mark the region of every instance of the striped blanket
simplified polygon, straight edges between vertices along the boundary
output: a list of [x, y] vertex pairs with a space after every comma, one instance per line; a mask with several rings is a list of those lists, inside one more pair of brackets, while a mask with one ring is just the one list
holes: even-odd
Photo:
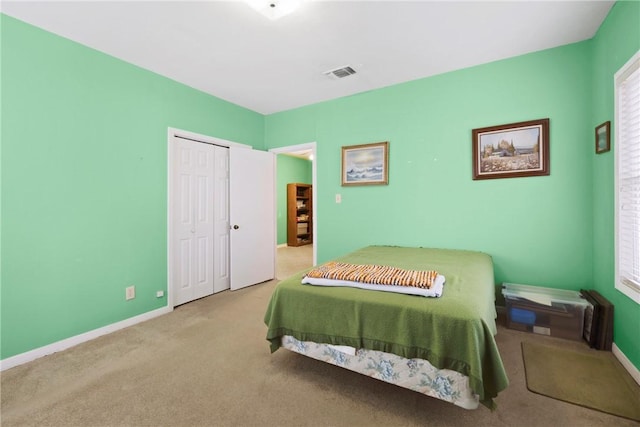
[[363, 265], [335, 262], [329, 262], [309, 271], [306, 276], [309, 278], [337, 280], [382, 285], [390, 285], [412, 287], [423, 289], [431, 289], [439, 273], [433, 270], [424, 271], [418, 270], [406, 270], [395, 267], [376, 265]]

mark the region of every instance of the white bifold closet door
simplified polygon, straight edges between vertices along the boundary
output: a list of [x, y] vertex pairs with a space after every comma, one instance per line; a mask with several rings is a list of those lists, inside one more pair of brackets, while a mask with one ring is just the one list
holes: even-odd
[[182, 304], [229, 288], [234, 290], [275, 278], [275, 199], [274, 188], [275, 170], [273, 153], [237, 147], [224, 147], [174, 136], [171, 149], [171, 203], [170, 267], [174, 306]]
[[174, 141], [173, 208], [174, 227], [173, 264], [174, 305], [182, 304], [211, 294], [229, 288], [229, 154], [227, 148], [175, 137]]

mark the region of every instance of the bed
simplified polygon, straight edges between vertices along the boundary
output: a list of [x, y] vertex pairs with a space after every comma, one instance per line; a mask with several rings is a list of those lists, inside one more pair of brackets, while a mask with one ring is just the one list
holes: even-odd
[[491, 257], [481, 252], [440, 249], [379, 246], [370, 246], [336, 259], [342, 263], [383, 265], [415, 270], [434, 270], [446, 278], [442, 295], [436, 298], [342, 287], [315, 286], [300, 283], [308, 271], [299, 273], [279, 283], [272, 294], [264, 319], [267, 326], [267, 338], [272, 353], [281, 347], [443, 400], [467, 409], [474, 409], [481, 403], [491, 409], [496, 408], [493, 398], [509, 384], [494, 337], [497, 332], [493, 267]]

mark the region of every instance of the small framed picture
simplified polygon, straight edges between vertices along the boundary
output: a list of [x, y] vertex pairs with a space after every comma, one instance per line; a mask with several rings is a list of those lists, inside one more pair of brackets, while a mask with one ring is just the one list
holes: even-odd
[[342, 146], [342, 186], [371, 185], [388, 185], [388, 142], [375, 143], [349, 146]]
[[595, 128], [595, 150], [596, 154], [600, 154], [605, 152], [610, 151], [610, 121], [606, 121]]
[[549, 175], [549, 118], [487, 127], [472, 130], [473, 180]]

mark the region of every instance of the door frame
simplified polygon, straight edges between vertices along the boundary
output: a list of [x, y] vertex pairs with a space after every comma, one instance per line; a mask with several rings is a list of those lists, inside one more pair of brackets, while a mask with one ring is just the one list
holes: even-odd
[[191, 140], [202, 143], [216, 145], [224, 147], [234, 147], [252, 149], [250, 145], [243, 144], [180, 129], [168, 127], [167, 134], [167, 305], [171, 308], [175, 307], [174, 302], [173, 263], [173, 257], [175, 253], [175, 249], [173, 246], [173, 213], [171, 208], [173, 204], [173, 200], [172, 179], [175, 172], [174, 167], [175, 160], [173, 154], [172, 143], [174, 138], [178, 137]]
[[[313, 256], [313, 266], [317, 265], [317, 225], [318, 221], [317, 210], [317, 152], [316, 141], [306, 143], [269, 149], [268, 151], [278, 154], [282, 154], [293, 153], [304, 150], [311, 150], [313, 156], [312, 165], [312, 215], [313, 221], [312, 226], [313, 240], [312, 244]], [[277, 160], [274, 180], [274, 191], [277, 196]], [[275, 211], [276, 220], [274, 225], [276, 234], [277, 237], [277, 211], [278, 201], [277, 199], [275, 205], [276, 213]], [[277, 250], [276, 252], [276, 259], [277, 257]]]

